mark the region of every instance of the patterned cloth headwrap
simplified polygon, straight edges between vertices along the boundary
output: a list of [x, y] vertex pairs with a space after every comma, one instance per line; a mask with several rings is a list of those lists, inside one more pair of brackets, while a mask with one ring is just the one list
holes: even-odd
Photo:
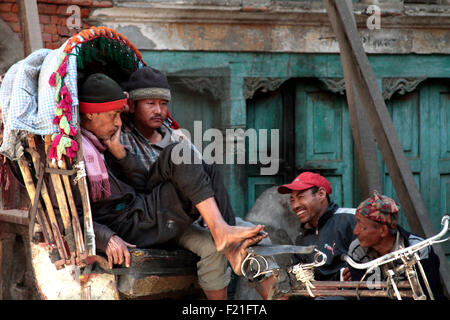
[[364, 201], [357, 207], [356, 212], [373, 220], [386, 225], [392, 229], [396, 229], [398, 222], [398, 214], [400, 207], [394, 200], [388, 197], [383, 195], [379, 195], [375, 189], [373, 192], [373, 196], [369, 198]]

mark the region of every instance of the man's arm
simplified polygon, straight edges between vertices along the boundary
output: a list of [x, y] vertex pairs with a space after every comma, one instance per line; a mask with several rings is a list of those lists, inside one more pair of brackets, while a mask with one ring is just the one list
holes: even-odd
[[148, 181], [148, 171], [141, 162], [137, 159], [136, 155], [122, 145], [120, 139], [121, 130], [120, 127], [111, 138], [107, 140], [103, 140], [103, 142], [108, 148], [109, 153], [111, 156], [106, 155], [106, 161], [112, 170], [116, 172], [118, 177], [127, 184], [133, 186], [138, 191], [145, 191], [145, 188]]
[[[121, 264], [125, 261], [127, 268], [130, 264], [130, 255], [127, 247], [137, 247], [134, 245], [128, 243], [124, 241], [112, 230], [107, 226], [103, 224], [93, 221], [93, 226], [95, 238], [96, 246], [96, 250], [100, 251], [105, 252], [108, 258], [109, 267], [112, 268], [114, 264]], [[78, 191], [73, 189], [73, 194], [80, 222], [82, 229], [84, 223], [82, 205], [80, 196]]]

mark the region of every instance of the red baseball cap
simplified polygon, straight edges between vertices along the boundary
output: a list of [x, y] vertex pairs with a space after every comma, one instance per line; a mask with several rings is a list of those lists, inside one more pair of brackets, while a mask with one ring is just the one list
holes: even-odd
[[304, 172], [299, 175], [289, 184], [283, 185], [278, 187], [278, 192], [281, 194], [287, 194], [293, 191], [300, 191], [308, 189], [314, 187], [323, 187], [328, 195], [332, 193], [332, 189], [330, 184], [324, 177], [319, 174], [314, 173], [310, 172]]

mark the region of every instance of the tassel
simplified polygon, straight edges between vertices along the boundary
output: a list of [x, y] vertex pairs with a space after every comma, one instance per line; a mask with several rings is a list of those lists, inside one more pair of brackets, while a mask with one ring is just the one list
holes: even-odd
[[57, 147], [59, 143], [62, 136], [61, 134], [54, 134], [52, 137], [52, 143], [50, 148], [48, 157], [53, 160], [57, 159]]
[[53, 124], [55, 125], [59, 125], [61, 117], [62, 117], [62, 111], [61, 109], [57, 109], [56, 112], [57, 116], [53, 119]]
[[66, 148], [66, 152], [65, 152], [67, 157], [74, 158], [76, 155], [76, 153], [72, 150], [70, 148]]
[[54, 146], [58, 145], [62, 136], [62, 134], [54, 134], [52, 137], [52, 146]]
[[56, 74], [56, 92], [55, 99], [57, 103], [60, 101], [60, 94], [62, 83], [62, 79], [58, 73], [54, 73]]
[[65, 76], [67, 68], [67, 56], [59, 67], [57, 71], [60, 76], [63, 77]]
[[66, 115], [62, 116], [59, 123], [60, 131], [64, 132], [67, 136], [70, 132], [70, 129], [68, 121]]
[[71, 158], [77, 157], [76, 156], [76, 151], [78, 151], [78, 143], [74, 140], [71, 139], [71, 146], [66, 148], [66, 155]]
[[53, 72], [49, 79], [49, 85], [53, 87], [56, 85], [56, 74], [57, 73]]
[[56, 152], [56, 148], [55, 146], [51, 146], [50, 150], [49, 151], [49, 156], [48, 154], [49, 159], [55, 160], [57, 156]]
[[64, 98], [65, 103], [71, 107], [73, 101], [71, 97], [70, 93], [66, 88], [66, 92], [63, 96], [63, 100]]
[[71, 140], [69, 137], [63, 136], [60, 140], [57, 146], [57, 159], [62, 159], [62, 155], [66, 154], [66, 148], [71, 146]]
[[69, 123], [70, 130], [69, 135], [71, 136], [75, 136], [77, 133], [76, 129], [71, 125]]
[[73, 102], [69, 91], [68, 90], [65, 84], [63, 82], [61, 89], [59, 93], [62, 99], [60, 102], [60, 108], [64, 108], [64, 110], [67, 114], [71, 114], [72, 110], [72, 102]]
[[80, 54], [78, 55], [77, 56], [77, 67], [80, 69], [84, 69], [84, 65], [83, 60], [81, 56], [81, 54]]
[[71, 147], [73, 151], [78, 151], [78, 143], [74, 140], [72, 140], [72, 145]]
[[75, 128], [71, 125], [70, 124], [66, 115], [65, 115], [63, 116], [62, 116], [59, 124], [60, 128], [66, 135], [75, 136], [77, 132]]

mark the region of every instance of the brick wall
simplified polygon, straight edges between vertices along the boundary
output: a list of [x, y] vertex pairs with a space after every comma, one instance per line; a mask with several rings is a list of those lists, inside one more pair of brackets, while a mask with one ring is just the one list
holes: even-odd
[[[67, 8], [71, 5], [76, 5], [80, 7], [81, 23], [81, 30], [91, 26], [86, 22], [92, 10], [96, 8], [113, 7], [112, 1], [108, 0], [37, 0], [42, 39], [44, 47], [51, 49], [57, 48], [72, 35], [80, 31], [75, 29], [69, 29], [67, 26], [67, 20], [72, 13], [67, 13]], [[18, 7], [17, 0], [0, 0], [0, 18], [8, 24], [14, 32], [18, 33], [21, 40], [23, 40], [21, 25], [18, 13]]]

